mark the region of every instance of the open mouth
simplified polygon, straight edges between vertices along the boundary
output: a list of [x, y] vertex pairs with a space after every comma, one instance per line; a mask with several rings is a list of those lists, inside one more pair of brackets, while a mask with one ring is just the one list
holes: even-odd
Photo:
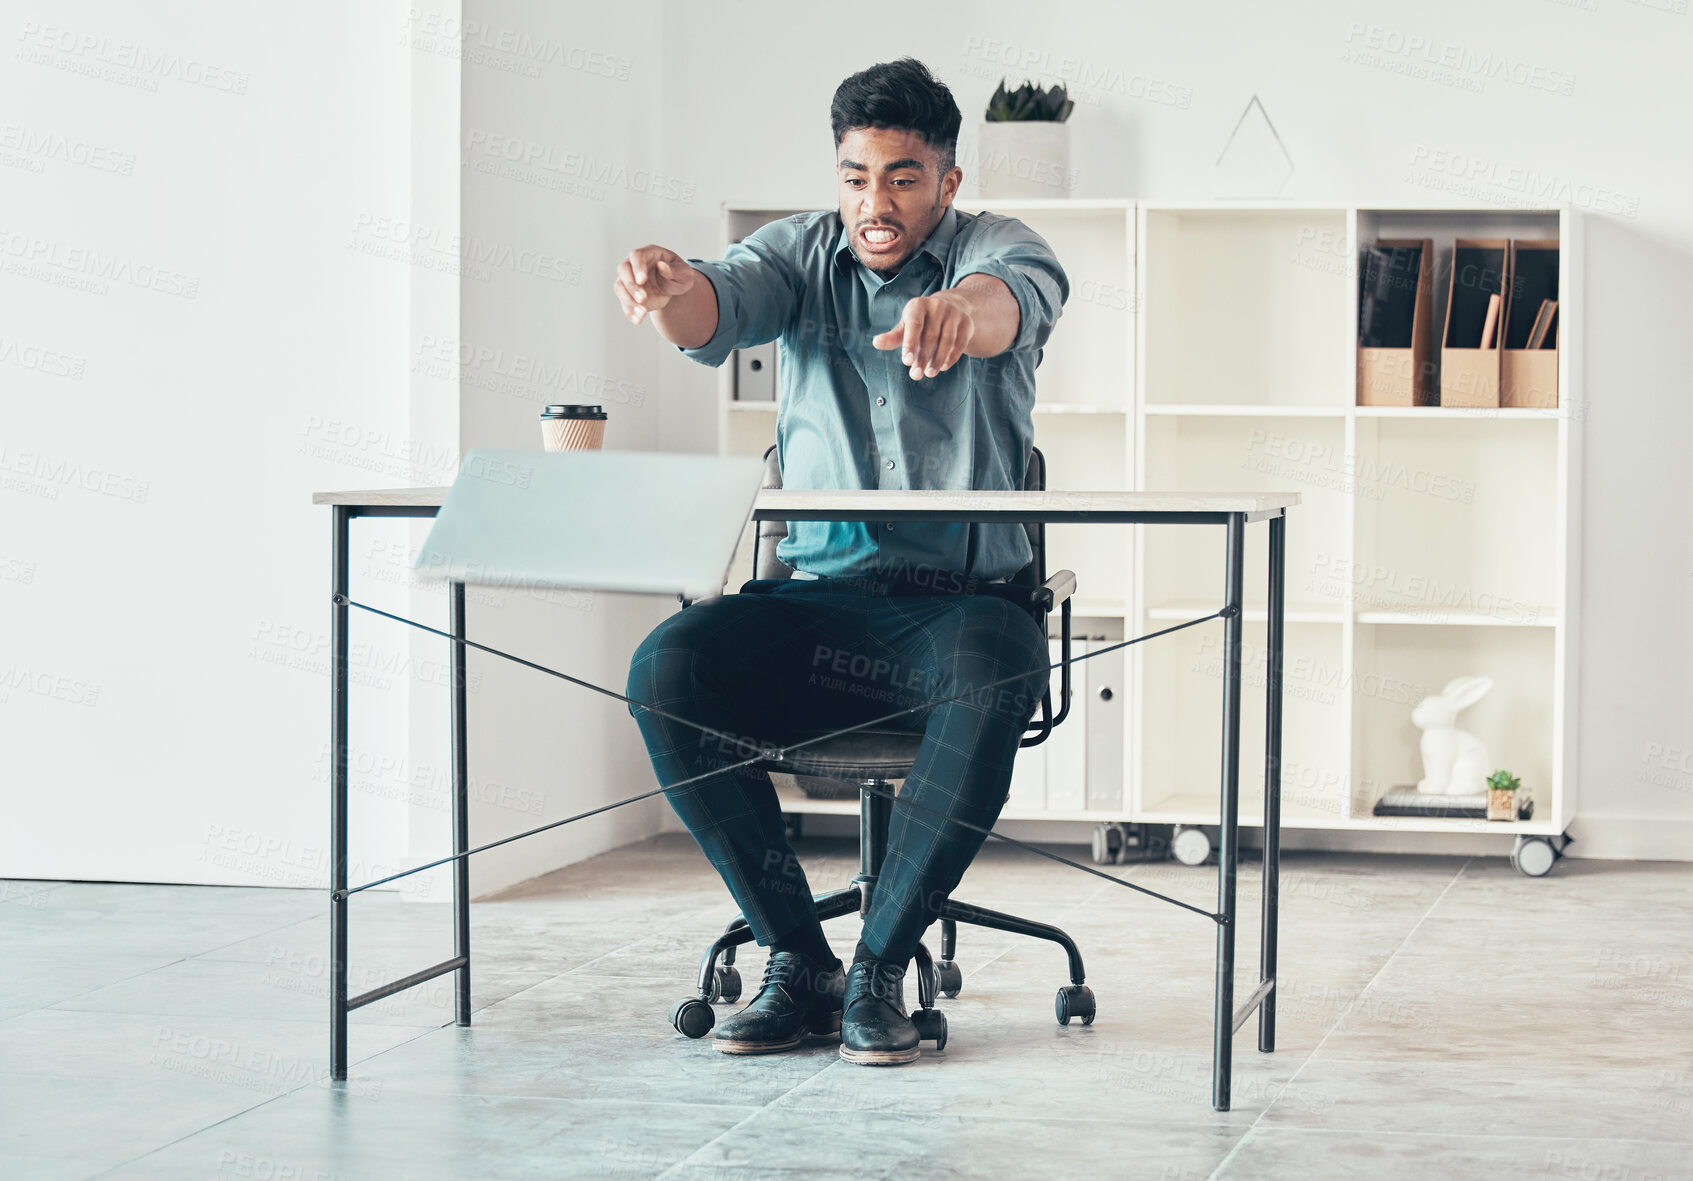
[[872, 226], [861, 229], [858, 236], [862, 245], [871, 253], [886, 253], [898, 247], [903, 235], [899, 230], [892, 227]]

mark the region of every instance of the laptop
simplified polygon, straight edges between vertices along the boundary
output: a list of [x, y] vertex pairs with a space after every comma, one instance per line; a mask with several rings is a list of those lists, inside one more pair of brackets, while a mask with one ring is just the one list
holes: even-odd
[[414, 565], [420, 578], [511, 587], [563, 587], [622, 592], [676, 594], [692, 600], [721, 594], [763, 478], [764, 461], [757, 457], [618, 451], [476, 450], [469, 451]]

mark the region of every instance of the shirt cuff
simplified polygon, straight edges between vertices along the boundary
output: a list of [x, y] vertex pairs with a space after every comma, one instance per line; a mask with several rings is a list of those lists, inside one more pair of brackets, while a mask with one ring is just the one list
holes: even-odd
[[1003, 281], [1017, 302], [1019, 310], [1019, 325], [1013, 340], [1006, 351], [1026, 350], [1037, 347], [1045, 341], [1040, 336], [1040, 329], [1045, 320], [1045, 310], [1037, 301], [1028, 278], [997, 259], [985, 259], [971, 264], [955, 276], [954, 285], [970, 274], [985, 274]]
[[685, 357], [713, 368], [722, 365], [732, 351], [735, 337], [736, 309], [728, 290], [729, 285], [720, 280], [724, 275], [714, 262], [698, 259], [684, 259], [687, 263], [705, 276], [714, 289], [717, 303], [717, 323], [713, 335], [705, 344], [694, 348], [676, 347]]

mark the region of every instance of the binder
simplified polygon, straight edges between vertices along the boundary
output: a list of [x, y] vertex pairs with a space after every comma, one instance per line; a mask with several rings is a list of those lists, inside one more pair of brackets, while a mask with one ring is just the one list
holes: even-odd
[[1433, 367], [1431, 357], [1433, 245], [1429, 238], [1415, 239], [1380, 239], [1365, 252], [1360, 279], [1358, 374], [1357, 404], [1364, 406], [1423, 406], [1434, 404]]
[[771, 402], [777, 400], [777, 343], [772, 343], [734, 351], [734, 400]]
[[[1125, 701], [1124, 648], [1093, 657], [1077, 669], [1086, 692], [1087, 809], [1117, 812], [1123, 809], [1123, 746]], [[1112, 641], [1095, 641], [1094, 648], [1109, 647]]]
[[[1083, 696], [1091, 663], [1085, 661], [1073, 668], [1071, 711], [1065, 722], [1053, 730], [1040, 749], [1046, 749], [1046, 808], [1055, 812], [1079, 812], [1085, 810], [1087, 803], [1087, 730], [1088, 710]], [[1080, 657], [1090, 649], [1084, 638], [1072, 637], [1072, 657]], [[1061, 659], [1061, 643], [1053, 638], [1049, 642], [1052, 665]], [[1054, 700], [1055, 715], [1062, 704]]]
[[1480, 347], [1493, 295], [1505, 296], [1509, 239], [1459, 239], [1455, 240], [1441, 354], [1440, 405], [1444, 407], [1498, 407], [1500, 403], [1500, 347]]
[[1500, 406], [1550, 409], [1558, 407], [1558, 361], [1556, 312], [1546, 339], [1540, 347], [1530, 347], [1530, 337], [1544, 303], [1558, 301], [1559, 240], [1555, 239], [1529, 240], [1512, 239], [1510, 245], [1508, 299], [1501, 365]]

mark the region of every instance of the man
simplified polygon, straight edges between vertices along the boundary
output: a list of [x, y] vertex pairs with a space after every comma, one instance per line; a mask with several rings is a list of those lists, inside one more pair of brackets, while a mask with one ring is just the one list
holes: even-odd
[[[632, 324], [648, 320], [689, 358], [717, 367], [732, 350], [782, 341], [777, 442], [785, 487], [1020, 489], [1031, 449], [1035, 367], [1068, 293], [1068, 280], [1044, 240], [1012, 218], [962, 214], [952, 207], [963, 174], [954, 161], [960, 113], [948, 89], [911, 58], [868, 68], [842, 82], [831, 105], [840, 209], [791, 217], [762, 227], [715, 262], [683, 258], [659, 245], [636, 248], [620, 265], [614, 291]], [[632, 707], [661, 783], [677, 783], [745, 759], [765, 734], [829, 731], [917, 706], [904, 722], [925, 736], [900, 798], [986, 829], [1007, 798], [1014, 752], [1048, 682], [1048, 641], [1025, 608], [989, 593], [965, 593], [1016, 574], [1032, 557], [1022, 525], [792, 522], [776, 553], [795, 573], [685, 608], [656, 628], [635, 653], [627, 685], [630, 698], [750, 742], [715, 741], [661, 713]], [[920, 938], [980, 847], [983, 836], [921, 808], [894, 805], [885, 860], [850, 970], [844, 973], [823, 934], [803, 871], [791, 851], [768, 772], [740, 769], [666, 794], [725, 881], [760, 944], [771, 948], [762, 988], [747, 1008], [719, 1025], [714, 1044], [727, 1053], [778, 1052], [839, 1028], [842, 1058], [869, 1066], [908, 1063], [920, 1054], [904, 1002], [902, 980]]]

